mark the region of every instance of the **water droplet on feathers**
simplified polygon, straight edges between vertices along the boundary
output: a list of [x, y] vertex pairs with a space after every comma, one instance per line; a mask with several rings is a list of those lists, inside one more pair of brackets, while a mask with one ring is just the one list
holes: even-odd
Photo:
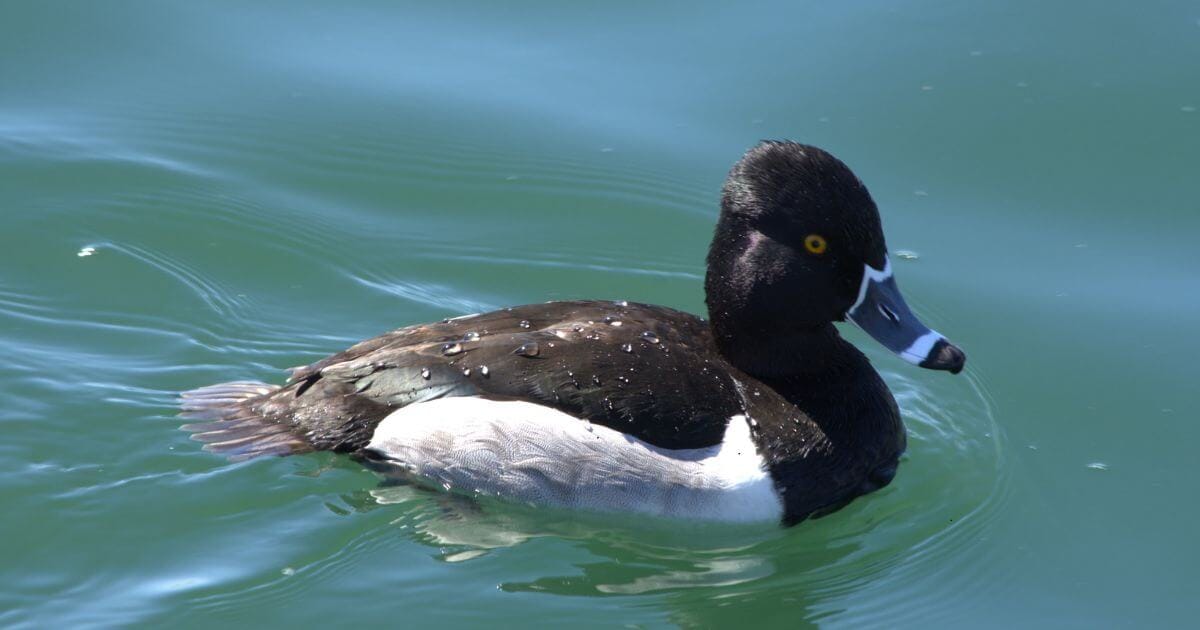
[[428, 380], [431, 378], [431, 371], [427, 366], [421, 369], [420, 373], [423, 379]]
[[641, 333], [641, 338], [645, 341], [652, 344], [656, 344], [660, 343], [659, 337], [652, 331], [645, 331]]
[[537, 342], [528, 342], [518, 347], [513, 353], [516, 354], [527, 357], [537, 357], [540, 353], [540, 348]]
[[446, 356], [451, 356], [459, 354], [464, 351], [461, 344], [456, 342], [449, 342], [442, 345], [441, 350], [442, 354]]
[[625, 343], [621, 345], [621, 350], [627, 353], [631, 353], [633, 352], [633, 348], [631, 343]]
[[519, 327], [523, 329], [528, 329], [531, 327], [531, 323], [527, 320], [521, 320], [519, 323]]
[[471, 342], [479, 340], [480, 334], [474, 331], [465, 333], [462, 340], [465, 342]]

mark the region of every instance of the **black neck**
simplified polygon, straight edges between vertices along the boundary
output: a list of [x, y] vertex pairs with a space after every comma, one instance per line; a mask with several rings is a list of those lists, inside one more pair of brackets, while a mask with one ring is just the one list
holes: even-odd
[[833, 323], [827, 323], [814, 328], [779, 331], [751, 331], [740, 329], [723, 318], [715, 317], [711, 324], [714, 339], [722, 355], [741, 371], [764, 381], [789, 381], [795, 379], [811, 383], [822, 374], [828, 374], [832, 377], [855, 367], [862, 358], [861, 353], [851, 344], [842, 339]]

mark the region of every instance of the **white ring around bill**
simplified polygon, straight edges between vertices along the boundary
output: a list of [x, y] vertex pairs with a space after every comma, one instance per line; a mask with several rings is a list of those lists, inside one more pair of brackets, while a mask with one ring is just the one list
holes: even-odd
[[857, 309], [864, 301], [868, 291], [871, 281], [881, 282], [885, 281], [893, 276], [890, 258], [885, 258], [885, 267], [881, 270], [875, 269], [868, 264], [864, 264], [864, 272], [856, 300], [846, 313], [852, 316]]
[[930, 352], [937, 342], [944, 339], [942, 335], [935, 331], [931, 330], [918, 338], [906, 349], [899, 353], [904, 360], [913, 364], [919, 365], [928, 358]]

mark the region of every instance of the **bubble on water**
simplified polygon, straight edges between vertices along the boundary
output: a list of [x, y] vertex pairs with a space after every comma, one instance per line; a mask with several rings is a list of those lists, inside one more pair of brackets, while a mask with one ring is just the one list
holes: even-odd
[[898, 258], [906, 260], [916, 260], [920, 258], [919, 253], [912, 250], [907, 250], [904, 249], [900, 250], [896, 250], [895, 254]]
[[1185, 105], [1180, 108], [1180, 110], [1185, 113], [1193, 113], [1197, 111], [1197, 107], [1190, 105]]
[[95, 247], [89, 246], [85, 246], [78, 251], [77, 254], [78, 257], [85, 257], [92, 256], [96, 251]]
[[1097, 461], [1089, 463], [1086, 467], [1089, 469], [1104, 471], [1109, 470], [1109, 465], [1106, 463]]
[[295, 574], [296, 570], [291, 567], [285, 567], [281, 570], [281, 574], [285, 576], [291, 576]]
[[929, 193], [927, 191], [920, 189], [918, 189], [913, 191], [913, 195], [919, 197], [928, 197]]

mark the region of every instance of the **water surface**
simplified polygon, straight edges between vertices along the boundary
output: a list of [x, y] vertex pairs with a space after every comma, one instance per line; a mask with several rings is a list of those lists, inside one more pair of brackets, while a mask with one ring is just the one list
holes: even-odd
[[[664, 626], [757, 623], [790, 627], [1186, 626], [1195, 616], [1197, 562], [1194, 448], [1200, 437], [1191, 406], [1200, 317], [1194, 236], [1200, 229], [1200, 7], [1184, 1], [1133, 4], [901, 2], [830, 6], [816, 4], [546, 3], [368, 3], [242, 2], [6, 3], [0, 6], [0, 487], [7, 514], [0, 532], [0, 622], [7, 626], [297, 624]], [[397, 326], [514, 304], [573, 298], [637, 299], [701, 313], [703, 263], [724, 171], [759, 138], [793, 138], [827, 147], [859, 172], [881, 207], [891, 249], [915, 252], [894, 264], [914, 310], [969, 351], [969, 370], [958, 378], [912, 369], [851, 329], [899, 398], [911, 443], [895, 484], [829, 517], [787, 530], [646, 522], [466, 501], [389, 486], [346, 458], [322, 454], [230, 464], [191, 443], [174, 418], [176, 392], [223, 379], [281, 380], [282, 371]]]

